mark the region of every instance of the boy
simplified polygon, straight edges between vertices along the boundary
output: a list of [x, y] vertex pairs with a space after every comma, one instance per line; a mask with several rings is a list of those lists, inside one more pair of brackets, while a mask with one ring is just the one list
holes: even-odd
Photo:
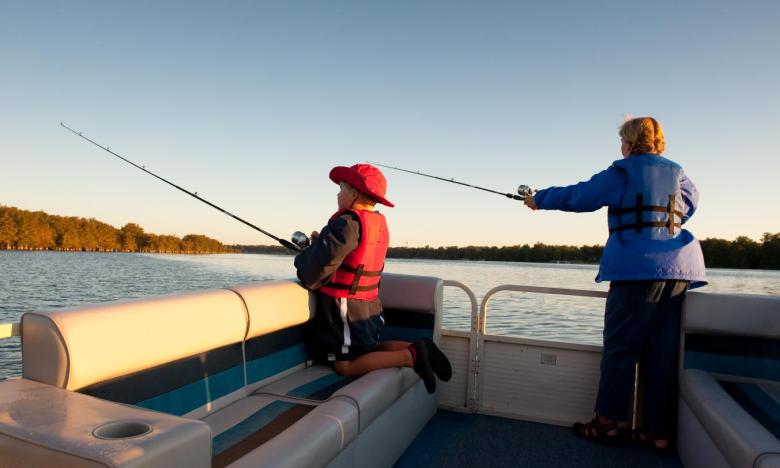
[[429, 338], [418, 339], [412, 344], [401, 341], [378, 341], [384, 322], [381, 303], [378, 297], [380, 279], [389, 242], [389, 235], [384, 215], [374, 210], [376, 202], [392, 208], [394, 205], [385, 198], [387, 183], [380, 170], [370, 164], [357, 164], [350, 167], [338, 166], [331, 170], [330, 179], [341, 187], [337, 195], [338, 209], [321, 233], [313, 232], [311, 246], [296, 256], [294, 264], [299, 278], [306, 288], [317, 291], [316, 315], [313, 324], [313, 348], [315, 360], [331, 365], [338, 374], [346, 376], [359, 376], [377, 369], [396, 367], [412, 367], [422, 379], [429, 394], [436, 390], [436, 375], [445, 382], [451, 378], [451, 366], [447, 358]]

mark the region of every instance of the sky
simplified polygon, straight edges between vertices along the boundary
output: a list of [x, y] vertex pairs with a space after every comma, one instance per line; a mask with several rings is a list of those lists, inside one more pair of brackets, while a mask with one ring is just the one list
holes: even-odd
[[[626, 116], [653, 115], [663, 124], [668, 142], [665, 156], [679, 163], [700, 191], [699, 209], [686, 226], [699, 238], [760, 238], [764, 232], [780, 232], [780, 27], [780, 1], [626, 2], [297, 1], [293, 2], [8, 2], [0, 0], [0, 204], [55, 214], [95, 218], [118, 227], [132, 221], [157, 234], [202, 233], [228, 244], [273, 244], [272, 240], [120, 161], [59, 127], [61, 121], [100, 143], [280, 237], [321, 228], [336, 209], [337, 186], [327, 178], [332, 166], [374, 161], [509, 192], [522, 183], [538, 188], [584, 181], [620, 158], [618, 128]], [[486, 193], [409, 174], [386, 170], [393, 208], [380, 208], [389, 221], [392, 246], [559, 244], [590, 245], [606, 241], [606, 210], [584, 214], [529, 210], [520, 203]]]

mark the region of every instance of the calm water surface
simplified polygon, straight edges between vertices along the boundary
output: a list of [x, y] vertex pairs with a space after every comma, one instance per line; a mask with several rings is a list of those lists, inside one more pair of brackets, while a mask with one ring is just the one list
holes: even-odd
[[[24, 312], [37, 311], [182, 291], [222, 287], [244, 283], [295, 277], [292, 257], [265, 255], [221, 255], [199, 256], [101, 253], [18, 252], [0, 251], [0, 323], [17, 322]], [[604, 300], [599, 299], [502, 292], [492, 298], [488, 312], [487, 328], [490, 333], [589, 344], [601, 344]], [[471, 288], [479, 301], [490, 288], [500, 284], [515, 284], [607, 291], [607, 283], [596, 284], [593, 280], [597, 270], [596, 266], [520, 263], [419, 260], [391, 260], [387, 260], [386, 272], [435, 276], [462, 282]], [[700, 291], [780, 295], [780, 272], [772, 271], [712, 269], [708, 271], [710, 284]], [[446, 288], [443, 326], [448, 329], [469, 330], [470, 310], [466, 294], [455, 288]], [[0, 378], [21, 374], [21, 358], [18, 338], [0, 341]]]

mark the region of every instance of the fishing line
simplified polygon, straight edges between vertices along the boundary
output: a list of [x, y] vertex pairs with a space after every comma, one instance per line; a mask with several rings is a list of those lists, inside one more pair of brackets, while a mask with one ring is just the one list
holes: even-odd
[[472, 188], [500, 195], [511, 199], [523, 201], [527, 197], [533, 194], [534, 191], [527, 185], [519, 185], [517, 194], [507, 193], [494, 190], [466, 183], [433, 175], [423, 173], [419, 171], [413, 171], [396, 167], [373, 162], [368, 162], [371, 164], [382, 167], [396, 170], [413, 174], [431, 178]]
[[211, 202], [197, 195], [197, 192], [191, 192], [168, 180], [148, 170], [143, 166], [139, 165], [109, 149], [109, 146], [103, 146], [73, 129], [61, 122], [60, 125], [74, 134], [142, 171], [147, 173], [173, 187], [210, 206], [261, 233], [273, 239], [283, 246], [296, 252], [301, 250], [299, 247], [289, 241], [278, 237], [247, 221], [233, 214]]

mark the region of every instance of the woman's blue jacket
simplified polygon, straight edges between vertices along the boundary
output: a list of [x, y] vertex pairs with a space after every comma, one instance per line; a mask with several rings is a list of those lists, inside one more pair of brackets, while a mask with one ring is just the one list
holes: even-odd
[[539, 209], [578, 212], [590, 212], [608, 206], [608, 226], [610, 233], [602, 256], [596, 281], [621, 280], [653, 280], [674, 279], [691, 281], [691, 288], [706, 285], [705, 265], [700, 245], [691, 233], [681, 227], [694, 214], [698, 200], [698, 193], [694, 185], [685, 175], [679, 165], [657, 154], [640, 154], [616, 161], [607, 169], [593, 176], [590, 180], [564, 187], [552, 187], [536, 192], [535, 201]]

